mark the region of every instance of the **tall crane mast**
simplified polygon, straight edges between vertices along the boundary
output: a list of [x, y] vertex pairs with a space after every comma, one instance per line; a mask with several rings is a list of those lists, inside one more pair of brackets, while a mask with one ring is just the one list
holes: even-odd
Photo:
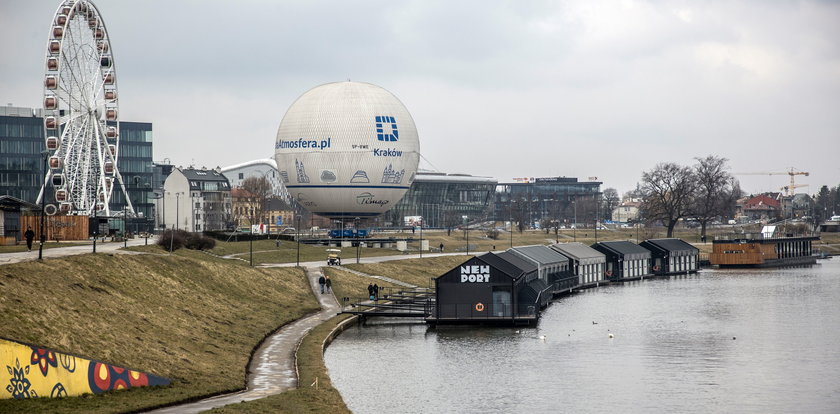
[[791, 167], [786, 171], [780, 172], [753, 172], [735, 173], [738, 175], [790, 175], [790, 185], [780, 188], [785, 190], [786, 196], [793, 196], [795, 188], [805, 186], [803, 185], [795, 185], [795, 176], [798, 175], [809, 176], [810, 173], [808, 172], [796, 170], [795, 168]]

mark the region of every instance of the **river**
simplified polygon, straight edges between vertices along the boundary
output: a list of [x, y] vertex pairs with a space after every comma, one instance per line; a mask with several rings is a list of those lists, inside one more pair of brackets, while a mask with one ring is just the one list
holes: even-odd
[[355, 326], [342, 333], [324, 353], [331, 379], [354, 414], [384, 413], [498, 412], [503, 413], [566, 412], [644, 413], [659, 412], [699, 413], [722, 412], [769, 413], [840, 413], [840, 257], [810, 267], [737, 270], [705, 270], [695, 275], [626, 283], [592, 289], [558, 299], [546, 309], [535, 328], [437, 327], [394, 321], [368, 322], [367, 326]]

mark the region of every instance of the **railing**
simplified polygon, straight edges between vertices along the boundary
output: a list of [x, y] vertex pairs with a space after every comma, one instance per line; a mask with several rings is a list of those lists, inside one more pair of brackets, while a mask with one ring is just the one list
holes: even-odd
[[433, 306], [434, 290], [427, 288], [412, 288], [384, 287], [379, 289], [373, 300], [369, 298], [360, 298], [351, 301], [348, 297], [342, 298], [345, 312], [361, 314], [379, 314], [379, 316], [410, 317], [422, 317], [430, 314]]
[[535, 318], [537, 313], [537, 309], [535, 305], [519, 305], [515, 306], [511, 304], [495, 304], [491, 303], [487, 304], [479, 303], [460, 303], [456, 304], [439, 304], [435, 305], [440, 309], [435, 309], [434, 316], [443, 319], [454, 319], [458, 320], [477, 319], [488, 319]]

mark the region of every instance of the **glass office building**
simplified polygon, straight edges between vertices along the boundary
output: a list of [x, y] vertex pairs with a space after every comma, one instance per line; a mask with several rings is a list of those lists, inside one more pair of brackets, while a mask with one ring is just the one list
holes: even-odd
[[38, 196], [43, 179], [44, 163], [45, 159], [41, 152], [45, 150], [45, 134], [40, 110], [7, 106], [0, 108], [0, 195], [9, 195], [31, 203], [35, 202]]
[[487, 218], [493, 212], [490, 206], [497, 183], [495, 178], [424, 171], [418, 171], [414, 181], [402, 199], [391, 209], [384, 214], [382, 218], [386, 226], [400, 227], [404, 226], [415, 217], [422, 216], [424, 227], [437, 228], [443, 228], [460, 224], [464, 221], [464, 217], [470, 221]]
[[530, 178], [520, 178], [508, 183], [499, 183], [495, 196], [495, 217], [497, 221], [504, 221], [523, 222], [526, 228], [531, 227], [540, 227], [546, 220], [554, 222], [567, 223], [584, 223], [592, 221], [594, 226], [595, 209], [601, 194], [600, 189], [602, 182], [594, 181], [580, 181], [573, 177], [532, 177]]
[[[152, 145], [152, 123], [120, 121], [120, 136], [119, 155], [117, 165], [124, 182], [133, 207], [138, 214], [137, 218], [130, 218], [127, 224], [129, 231], [154, 231], [154, 207]], [[112, 211], [118, 211], [124, 208], [125, 202], [123, 192], [116, 191], [112, 193], [111, 204]]]
[[[44, 167], [45, 136], [42, 113], [40, 109], [7, 106], [0, 108], [0, 195], [9, 195], [32, 203], [36, 202], [43, 181]], [[117, 168], [124, 179], [125, 185], [139, 218], [129, 220], [128, 226], [129, 230], [153, 230], [149, 223], [153, 223], [154, 207], [152, 200], [152, 123], [122, 121], [120, 125], [120, 141]], [[112, 213], [120, 211], [124, 208], [125, 200], [122, 192], [114, 190], [110, 204]], [[54, 202], [52, 192], [48, 191], [46, 202]]]

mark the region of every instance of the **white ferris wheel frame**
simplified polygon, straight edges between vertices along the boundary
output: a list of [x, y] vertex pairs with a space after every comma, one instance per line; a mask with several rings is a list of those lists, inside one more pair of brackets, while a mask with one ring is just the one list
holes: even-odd
[[124, 195], [127, 213], [136, 216], [117, 165], [119, 149], [119, 109], [114, 55], [104, 21], [95, 5], [90, 0], [65, 0], [59, 6], [53, 18], [47, 43], [44, 84], [44, 121], [48, 161], [48, 169], [37, 202], [41, 203], [50, 187], [54, 188], [54, 198], [60, 211], [66, 214], [95, 216], [101, 214], [111, 216], [110, 201], [117, 184]]

